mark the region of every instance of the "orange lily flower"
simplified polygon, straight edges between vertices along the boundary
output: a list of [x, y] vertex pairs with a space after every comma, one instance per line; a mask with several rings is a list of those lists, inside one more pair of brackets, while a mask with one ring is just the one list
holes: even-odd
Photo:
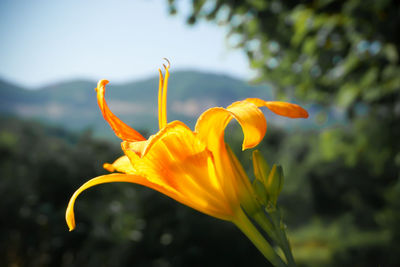
[[196, 210], [217, 218], [234, 222], [238, 225], [244, 215], [242, 207], [253, 207], [256, 202], [251, 184], [243, 168], [224, 141], [224, 131], [229, 122], [233, 119], [237, 120], [241, 126], [244, 134], [242, 150], [255, 147], [262, 139], [266, 132], [267, 126], [265, 118], [259, 107], [265, 106], [278, 115], [294, 118], [304, 118], [309, 117], [307, 111], [297, 105], [283, 102], [267, 101], [255, 98], [251, 98], [233, 103], [228, 108], [216, 107], [205, 111], [198, 119], [194, 131], [180, 121], [167, 122], [166, 106], [167, 102], [167, 90], [169, 74], [169, 64], [165, 67], [165, 78], [159, 68], [158, 118], [159, 122], [159, 131], [146, 140], [142, 135], [118, 119], [109, 109], [105, 100], [105, 86], [108, 80], [100, 80], [96, 89], [98, 103], [104, 117], [118, 137], [122, 139], [122, 147], [124, 155], [111, 164], [104, 164], [105, 169], [115, 173], [97, 177], [85, 183], [74, 193], [69, 202], [66, 213], [66, 220], [70, 230], [75, 229], [75, 222], [73, 209], [75, 201], [79, 194], [86, 189], [95, 185], [112, 182], [128, 182], [143, 185], [158, 191]]

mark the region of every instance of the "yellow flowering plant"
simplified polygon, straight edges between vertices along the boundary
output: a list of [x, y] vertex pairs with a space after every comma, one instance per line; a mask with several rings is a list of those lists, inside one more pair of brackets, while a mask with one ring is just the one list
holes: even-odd
[[[105, 100], [105, 87], [108, 80], [100, 80], [96, 88], [98, 103], [104, 118], [122, 141], [121, 145], [124, 155], [110, 164], [104, 164], [104, 168], [113, 173], [93, 178], [81, 186], [70, 199], [66, 212], [66, 221], [71, 232], [75, 227], [74, 208], [75, 200], [82, 191], [99, 184], [114, 182], [126, 182], [138, 184], [154, 189], [196, 210], [214, 217], [233, 222], [274, 266], [294, 266], [294, 262], [286, 236], [280, 222], [280, 217], [271, 206], [276, 206], [276, 199], [281, 187], [283, 175], [274, 170], [270, 171], [258, 151], [253, 154], [254, 169], [256, 178], [252, 183], [238, 160], [224, 141], [224, 129], [233, 118], [239, 123], [243, 131], [244, 137], [242, 146], [243, 150], [255, 147], [263, 138], [266, 132], [267, 126], [264, 114], [259, 108], [264, 106], [276, 114], [291, 118], [308, 118], [308, 112], [296, 104], [250, 98], [236, 102], [226, 108], [218, 107], [208, 109], [198, 119], [194, 131], [180, 121], [167, 122], [167, 92], [170, 64], [166, 66], [164, 64], [165, 76], [159, 68], [158, 114], [159, 131], [147, 139], [123, 122], [111, 112]], [[286, 262], [282, 258], [254, 225], [249, 217], [258, 224], [284, 253]]]

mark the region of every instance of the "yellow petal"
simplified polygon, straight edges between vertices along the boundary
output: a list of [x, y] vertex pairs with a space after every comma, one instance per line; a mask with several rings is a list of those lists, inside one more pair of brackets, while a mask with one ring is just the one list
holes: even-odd
[[126, 182], [138, 184], [151, 188], [160, 192], [172, 198], [176, 199], [180, 199], [179, 193], [172, 190], [164, 187], [160, 185], [149, 182], [147, 179], [138, 175], [114, 174], [108, 174], [110, 175], [105, 175], [94, 178], [90, 180], [84, 184], [74, 193], [69, 202], [66, 212], [66, 221], [70, 231], [72, 231], [75, 227], [74, 205], [77, 197], [85, 190], [96, 185], [101, 184], [115, 182]]
[[151, 136], [148, 140], [144, 141], [131, 142], [127, 141], [123, 141], [121, 144], [122, 150], [124, 151], [128, 150], [133, 153], [139, 157], [142, 157], [143, 153], [145, 149], [151, 141], [151, 140], [153, 136]]
[[261, 141], [265, 134], [267, 126], [265, 118], [260, 109], [258, 109], [256, 105], [250, 102], [244, 101], [240, 101], [234, 103], [227, 108], [212, 108], [203, 113], [199, 118], [196, 125], [195, 130], [199, 138], [205, 142], [209, 148], [213, 151], [224, 144], [224, 130], [232, 118], [235, 118], [241, 126], [244, 134], [244, 138], [242, 146], [243, 150], [254, 147]]
[[273, 112], [279, 115], [291, 118], [308, 118], [308, 112], [304, 109], [298, 105], [290, 103], [277, 101], [265, 101], [261, 99], [255, 98], [249, 98], [245, 100], [254, 104], [259, 107], [264, 106], [271, 110]]
[[130, 174], [134, 173], [134, 169], [129, 159], [125, 154], [124, 156], [122, 156], [113, 162], [112, 164], [106, 163], [103, 166], [105, 169], [111, 172], [115, 172], [115, 171], [123, 173]]
[[102, 112], [104, 118], [109, 124], [117, 136], [123, 140], [130, 141], [141, 141], [146, 139], [142, 135], [132, 128], [123, 122], [111, 112], [105, 100], [105, 85], [109, 82], [106, 80], [99, 80], [98, 84], [96, 89], [97, 93], [98, 104]]

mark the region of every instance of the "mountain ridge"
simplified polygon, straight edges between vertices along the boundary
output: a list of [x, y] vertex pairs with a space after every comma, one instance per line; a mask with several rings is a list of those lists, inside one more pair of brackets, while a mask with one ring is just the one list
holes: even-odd
[[[91, 126], [97, 135], [107, 136], [110, 131], [104, 121], [98, 108], [95, 90], [96, 82], [82, 79], [54, 83], [35, 89], [25, 89], [0, 79], [0, 112], [12, 114], [25, 118], [34, 118], [51, 124], [60, 125], [73, 130], [81, 130]], [[227, 106], [233, 102], [249, 97], [258, 97], [271, 100], [273, 94], [272, 89], [267, 86], [251, 85], [239, 79], [222, 74], [216, 74], [187, 70], [171, 72], [168, 95], [168, 110], [169, 120], [181, 120], [192, 127], [197, 116], [208, 108], [215, 106]], [[123, 120], [137, 128], [155, 130], [157, 126], [157, 107], [158, 77], [154, 76], [140, 80], [121, 83], [110, 82], [107, 87], [106, 97], [111, 110]]]

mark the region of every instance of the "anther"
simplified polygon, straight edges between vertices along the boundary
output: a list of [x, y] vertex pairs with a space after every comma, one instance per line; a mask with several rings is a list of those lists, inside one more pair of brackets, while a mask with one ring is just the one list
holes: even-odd
[[[170, 68], [170, 64], [171, 65], [169, 60], [167, 58], [163, 58], [166, 62], [167, 60], [168, 66], [168, 68]], [[163, 64], [165, 68], [166, 68], [164, 64]]]

